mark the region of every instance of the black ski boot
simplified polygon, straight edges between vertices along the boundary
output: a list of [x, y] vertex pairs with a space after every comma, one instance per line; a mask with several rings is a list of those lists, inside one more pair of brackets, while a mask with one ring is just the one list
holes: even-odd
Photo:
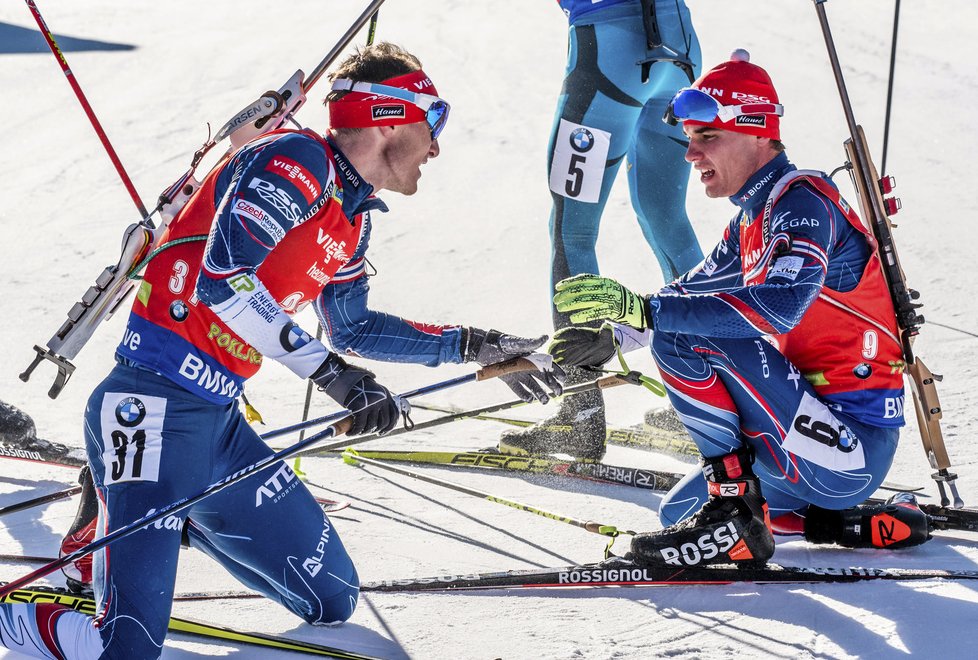
[[695, 566], [713, 564], [763, 564], [773, 555], [775, 547], [767, 504], [761, 492], [759, 480], [752, 471], [753, 453], [746, 448], [724, 456], [703, 460], [703, 473], [708, 483], [709, 499], [700, 510], [689, 518], [663, 530], [635, 535], [631, 543], [631, 553], [625, 556], [641, 565], [654, 565]]
[[[89, 467], [85, 465], [81, 470], [78, 481], [82, 488], [76, 516], [68, 532], [61, 543], [60, 556], [65, 556], [87, 545], [95, 540], [98, 515], [98, 501]], [[89, 595], [92, 593], [92, 572], [93, 556], [89, 554], [61, 568], [66, 578], [66, 585], [71, 592]]]
[[804, 528], [805, 538], [810, 542], [820, 544], [832, 543], [851, 548], [876, 548], [897, 549], [920, 545], [931, 538], [927, 515], [919, 507], [913, 493], [901, 492], [893, 495], [885, 503], [864, 505], [836, 511], [810, 506], [805, 514]]
[[548, 455], [557, 453], [568, 454], [578, 459], [599, 461], [605, 454], [606, 431], [603, 398], [599, 391], [595, 390], [573, 395], [561, 400], [556, 414], [528, 428], [504, 433], [498, 443], [498, 450], [502, 453], [520, 455]]

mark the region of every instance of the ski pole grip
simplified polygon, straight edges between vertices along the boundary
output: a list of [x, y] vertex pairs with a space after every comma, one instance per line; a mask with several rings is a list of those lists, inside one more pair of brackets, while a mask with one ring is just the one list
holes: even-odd
[[606, 389], [630, 383], [631, 381], [617, 374], [613, 374], [599, 379], [595, 382], [598, 389]]
[[351, 429], [353, 421], [353, 416], [347, 416], [332, 424], [334, 431], [333, 437], [344, 435]]
[[515, 373], [530, 371], [537, 371], [538, 367], [530, 360], [524, 357], [518, 357], [501, 362], [485, 366], [476, 372], [476, 381], [483, 381]]

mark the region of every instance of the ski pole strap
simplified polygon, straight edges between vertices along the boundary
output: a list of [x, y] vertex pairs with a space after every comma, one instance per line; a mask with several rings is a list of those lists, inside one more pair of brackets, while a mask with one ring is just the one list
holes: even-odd
[[[622, 371], [609, 370], [593, 367], [587, 368], [593, 372], [612, 374], [606, 378], [615, 379], [619, 379], [630, 384], [641, 385], [657, 396], [666, 397], [666, 390], [663, 384], [659, 381], [655, 379], [644, 375], [640, 372], [630, 369], [625, 362], [619, 349], [618, 356], [622, 367]], [[599, 380], [599, 388], [602, 387]]]
[[143, 278], [139, 273], [159, 254], [165, 250], [184, 243], [200, 241], [207, 241], [208, 235], [195, 235], [172, 240], [160, 246], [154, 250], [141, 261], [133, 267], [131, 271], [127, 274], [127, 278], [133, 280], [142, 280]]
[[585, 524], [585, 529], [591, 532], [610, 537], [604, 551], [604, 559], [614, 556], [611, 551], [614, 544], [618, 537], [622, 535], [636, 536], [636, 532], [629, 530], [619, 530], [616, 526], [597, 523], [592, 521]]

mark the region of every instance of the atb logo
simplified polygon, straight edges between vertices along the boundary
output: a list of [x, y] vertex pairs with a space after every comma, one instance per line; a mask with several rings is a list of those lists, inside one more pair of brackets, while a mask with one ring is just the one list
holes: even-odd
[[581, 153], [585, 153], [593, 147], [595, 142], [593, 133], [586, 128], [580, 127], [571, 132], [569, 138], [570, 143], [573, 149]]

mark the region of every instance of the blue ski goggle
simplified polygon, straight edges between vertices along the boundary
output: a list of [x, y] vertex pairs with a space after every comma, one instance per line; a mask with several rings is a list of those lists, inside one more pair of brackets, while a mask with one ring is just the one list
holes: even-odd
[[678, 91], [669, 103], [662, 120], [671, 125], [676, 125], [679, 121], [690, 120], [706, 123], [710, 123], [717, 119], [725, 123], [731, 121], [740, 116], [766, 114], [783, 116], [784, 112], [783, 105], [767, 102], [760, 102], [737, 105], [722, 105], [712, 96], [700, 90], [686, 87]]

